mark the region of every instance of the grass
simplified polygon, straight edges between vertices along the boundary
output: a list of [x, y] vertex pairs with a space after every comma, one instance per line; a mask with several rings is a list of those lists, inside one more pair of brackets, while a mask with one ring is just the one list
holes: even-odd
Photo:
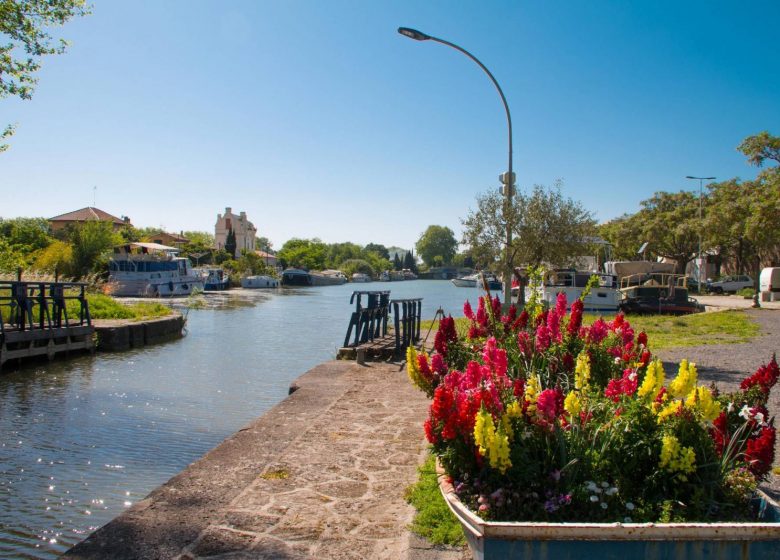
[[435, 468], [435, 461], [433, 456], [429, 456], [425, 463], [418, 468], [419, 480], [407, 488], [405, 495], [406, 501], [416, 508], [417, 512], [410, 527], [411, 531], [436, 545], [442, 545], [461, 546], [465, 544], [465, 537], [461, 526], [447, 506], [439, 490]]
[[[703, 345], [744, 343], [751, 340], [759, 333], [759, 326], [749, 318], [743, 310], [725, 310], [721, 311], [680, 316], [658, 315], [631, 315], [626, 318], [637, 333], [643, 330], [647, 333], [650, 349], [654, 351], [672, 348]], [[465, 335], [468, 328], [468, 319], [458, 318], [455, 325], [460, 335]], [[426, 334], [434, 321], [422, 321], [421, 332]], [[583, 321], [588, 325], [597, 319], [598, 315], [586, 314]], [[431, 336], [435, 334], [438, 325], [434, 325]], [[605, 320], [609, 320], [610, 316], [604, 316]]]
[[[101, 294], [88, 294], [87, 298], [91, 319], [119, 319], [140, 320], [163, 317], [172, 314], [172, 309], [158, 302], [144, 302], [129, 304], [123, 304], [109, 296]], [[69, 317], [77, 317], [79, 312], [79, 305], [77, 301], [72, 300], [67, 303]]]

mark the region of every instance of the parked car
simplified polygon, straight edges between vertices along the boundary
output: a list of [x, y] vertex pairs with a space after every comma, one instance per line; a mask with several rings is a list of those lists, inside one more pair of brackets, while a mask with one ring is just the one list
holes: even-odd
[[735, 275], [731, 276], [726, 276], [717, 281], [707, 283], [708, 290], [714, 293], [735, 293], [744, 288], [754, 288], [754, 283], [751, 277], [746, 275]]

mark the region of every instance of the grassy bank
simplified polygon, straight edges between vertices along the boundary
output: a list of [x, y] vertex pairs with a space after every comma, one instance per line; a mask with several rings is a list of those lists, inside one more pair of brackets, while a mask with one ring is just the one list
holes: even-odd
[[[122, 303], [109, 296], [101, 294], [88, 294], [87, 298], [91, 319], [117, 319], [140, 320], [163, 317], [172, 314], [172, 309], [158, 302], [143, 302], [128, 304]], [[79, 302], [70, 300], [67, 305], [69, 317], [77, 317], [79, 312]]]
[[[716, 312], [677, 316], [662, 315], [628, 316], [628, 320], [637, 333], [643, 330], [647, 333], [651, 352], [672, 348], [713, 344], [727, 344], [748, 342], [758, 334], [759, 328], [743, 310], [725, 310]], [[465, 334], [468, 329], [468, 320], [463, 317], [456, 319], [456, 326], [460, 334]], [[433, 325], [431, 340], [438, 326], [431, 321], [422, 321], [421, 333], [427, 333], [429, 328]], [[584, 323], [589, 325], [600, 316], [594, 314], [585, 314]], [[610, 320], [611, 316], [604, 316], [605, 320]]]

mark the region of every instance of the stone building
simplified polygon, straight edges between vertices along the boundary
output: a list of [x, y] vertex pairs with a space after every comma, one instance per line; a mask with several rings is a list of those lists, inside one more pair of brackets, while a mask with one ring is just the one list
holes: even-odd
[[215, 245], [218, 250], [225, 248], [229, 231], [232, 229], [236, 239], [236, 243], [235, 258], [239, 257], [244, 249], [251, 251], [255, 251], [255, 242], [257, 231], [255, 227], [248, 219], [245, 212], [241, 212], [240, 215], [235, 215], [230, 207], [227, 207], [224, 214], [218, 214], [215, 229]]

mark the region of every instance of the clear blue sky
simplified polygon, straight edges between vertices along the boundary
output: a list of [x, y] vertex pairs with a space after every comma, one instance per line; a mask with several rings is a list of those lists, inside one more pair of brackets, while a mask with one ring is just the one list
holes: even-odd
[[277, 249], [290, 237], [318, 237], [327, 242], [351, 241], [411, 247], [428, 224], [448, 225], [460, 236], [460, 221], [475, 204], [475, 194], [499, 188], [498, 176], [507, 166], [506, 121], [500, 100], [488, 78], [465, 56], [441, 44], [416, 42], [396, 34], [399, 26], [413, 27], [466, 47], [491, 70], [505, 91], [513, 115], [515, 168], [520, 189], [564, 180], [564, 194], [582, 202], [601, 222], [638, 209], [639, 202], [659, 190], [699, 189], [686, 175], [753, 178], [756, 172], [734, 148], [747, 136], [765, 130], [780, 135], [780, 2], [587, 1], [545, 2], [295, 1], [95, 0], [93, 15], [66, 24], [61, 33], [73, 43], [66, 54], [45, 60], [33, 101], [0, 100], [0, 124], [19, 123], [9, 151], [0, 155], [0, 216], [51, 216], [91, 205], [96, 185], [96, 206], [113, 214], [129, 216], [136, 226], [161, 226], [170, 231], [213, 229], [217, 214], [227, 206], [245, 212]]

